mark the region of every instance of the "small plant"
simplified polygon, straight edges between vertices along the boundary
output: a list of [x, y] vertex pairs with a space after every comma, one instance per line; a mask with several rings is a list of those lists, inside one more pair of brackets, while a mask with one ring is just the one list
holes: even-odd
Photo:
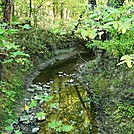
[[126, 55], [122, 56], [120, 60], [121, 62], [118, 63], [117, 66], [121, 65], [125, 63], [126, 63], [129, 68], [133, 67], [132, 66], [133, 63], [134, 65], [134, 60], [133, 62], [134, 58], [134, 54], [130, 55]]
[[62, 124], [62, 121], [55, 121], [53, 122], [48, 124], [49, 127], [55, 130], [57, 131], [55, 132], [67, 132], [71, 131], [73, 127], [70, 125], [66, 125]]
[[47, 115], [43, 112], [38, 112], [40, 113], [36, 113], [36, 116], [38, 120], [43, 120], [47, 117], [44, 116]]

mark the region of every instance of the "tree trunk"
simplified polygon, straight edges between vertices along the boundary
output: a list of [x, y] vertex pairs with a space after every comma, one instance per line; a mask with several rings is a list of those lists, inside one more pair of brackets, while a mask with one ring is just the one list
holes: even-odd
[[[14, 3], [13, 0], [2, 0], [3, 10], [3, 22], [7, 23], [6, 29], [7, 28], [11, 27], [10, 26], [10, 22], [12, 21], [13, 11], [13, 7]], [[2, 61], [4, 61], [4, 55], [2, 54], [0, 54], [0, 82], [2, 79], [2, 74], [3, 70]]]
[[64, 16], [63, 9], [63, 3], [61, 1], [60, 6], [60, 17], [61, 19], [65, 17], [62, 16]]
[[3, 67], [2, 62], [4, 61], [5, 55], [4, 54], [0, 54], [0, 85], [2, 80]]
[[94, 8], [97, 4], [96, 5], [96, 0], [88, 0], [88, 4], [90, 4], [91, 5], [90, 10], [90, 11], [94, 10]]
[[10, 22], [12, 21], [13, 9], [14, 1], [12, 0], [3, 0], [4, 9], [3, 10], [3, 22], [7, 23], [7, 28], [11, 27], [10, 26]]
[[2, 69], [3, 71], [2, 67], [2, 63], [0, 61], [0, 83], [1, 85], [2, 75]]
[[[32, 16], [32, 0], [30, 0], [29, 3], [30, 8], [29, 11], [29, 18], [33, 17]], [[28, 21], [29, 25], [31, 25], [31, 21]]]

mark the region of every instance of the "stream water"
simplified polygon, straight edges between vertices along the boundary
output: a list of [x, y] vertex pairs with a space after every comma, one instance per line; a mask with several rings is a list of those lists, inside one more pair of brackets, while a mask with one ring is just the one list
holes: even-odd
[[[34, 79], [33, 84], [37, 84], [40, 83], [43, 85], [49, 85], [49, 94], [54, 97], [48, 102], [44, 103], [42, 107], [43, 109], [46, 114], [46, 118], [44, 122], [41, 122], [41, 128], [38, 134], [55, 134], [59, 133], [66, 134], [64, 133], [73, 134], [97, 134], [97, 124], [95, 119], [96, 115], [95, 116], [94, 106], [90, 104], [90, 100], [89, 99], [86, 90], [84, 86], [79, 85], [79, 83], [75, 81], [74, 77], [78, 74], [77, 70], [79, 65], [80, 65], [85, 61], [91, 60], [94, 57], [88, 53], [85, 54], [77, 55], [74, 57], [70, 58], [67, 60], [59, 61], [54, 64], [50, 67], [45, 68], [38, 76]], [[68, 129], [72, 129], [71, 130], [67, 132]]]

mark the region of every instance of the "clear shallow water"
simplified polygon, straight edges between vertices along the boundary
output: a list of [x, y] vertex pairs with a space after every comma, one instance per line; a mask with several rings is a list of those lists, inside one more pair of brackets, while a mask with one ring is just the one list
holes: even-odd
[[49, 127], [48, 128], [48, 124], [57, 121], [59, 122], [62, 121], [61, 125], [68, 125], [72, 126], [72, 130], [67, 133], [69, 134], [89, 134], [87, 133], [93, 134], [97, 134], [97, 124], [95, 120], [96, 115], [95, 114], [94, 110], [94, 106], [90, 104], [86, 90], [84, 86], [77, 85], [73, 78], [73, 75], [77, 74], [77, 69], [79, 64], [80, 65], [85, 60], [91, 60], [92, 56], [89, 54], [83, 54], [80, 56], [78, 55], [67, 60], [61, 61], [59, 61], [55, 64], [50, 67], [45, 68], [35, 79], [32, 83], [38, 83], [45, 84], [51, 82], [50, 87], [50, 95], [54, 96], [53, 97], [51, 101], [44, 103], [42, 107], [44, 111], [46, 114], [46, 121], [42, 122], [41, 125], [41, 129], [39, 133], [40, 134], [50, 134], [65, 133], [67, 132], [57, 132]]

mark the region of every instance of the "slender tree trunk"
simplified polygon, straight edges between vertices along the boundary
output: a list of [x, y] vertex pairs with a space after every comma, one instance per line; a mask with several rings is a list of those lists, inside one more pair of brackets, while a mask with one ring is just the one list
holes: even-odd
[[96, 0], [88, 0], [88, 4], [90, 4], [91, 5], [90, 10], [90, 11], [94, 10], [94, 8], [97, 4], [96, 5]]
[[4, 7], [3, 12], [3, 22], [6, 22], [7, 24], [7, 28], [11, 27], [10, 26], [10, 22], [12, 21], [13, 9], [14, 1], [12, 0], [3, 0]]
[[2, 63], [0, 61], [0, 83], [1, 85], [2, 76], [3, 66], [2, 68]]
[[[9, 28], [10, 26], [10, 22], [12, 21], [13, 11], [13, 6], [14, 8], [13, 4], [14, 6], [14, 1], [12, 0], [2, 0], [3, 10], [3, 22], [7, 23], [7, 27], [5, 28]], [[2, 79], [2, 74], [3, 70], [2, 61], [4, 61], [4, 55], [2, 54], [0, 54], [0, 82]]]
[[60, 18], [62, 19], [64, 15], [63, 10], [63, 3], [61, 1], [60, 6]]
[[[29, 16], [31, 19], [32, 15], [32, 0], [30, 0], [29, 3], [29, 8], [30, 6], [29, 12]], [[29, 25], [31, 25], [31, 21], [28, 21]]]

